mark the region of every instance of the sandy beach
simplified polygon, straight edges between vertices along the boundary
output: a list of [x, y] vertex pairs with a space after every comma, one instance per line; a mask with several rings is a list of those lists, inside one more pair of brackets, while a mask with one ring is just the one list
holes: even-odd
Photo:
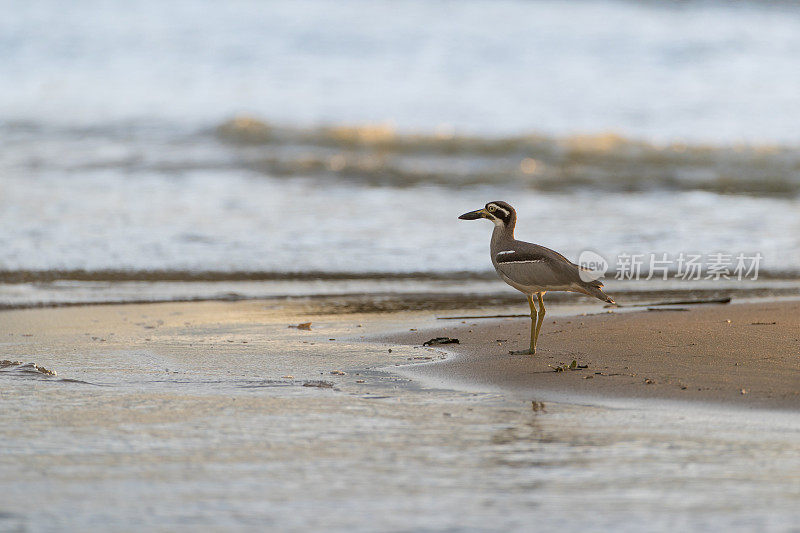
[[[797, 404], [797, 301], [699, 307], [692, 310], [565, 316], [557, 304], [541, 338], [541, 353], [535, 357], [509, 356], [507, 350], [527, 341], [525, 320], [450, 323], [426, 312], [329, 312], [312, 301], [249, 301], [109, 305], [1, 311], [1, 387], [0, 530], [188, 531], [192, 529], [390, 531], [417, 529], [523, 531], [535, 520], [543, 531], [627, 528], [647, 520], [653, 530], [670, 531], [679, 523], [691, 529], [711, 523], [729, 530], [783, 530], [797, 519]], [[455, 350], [419, 346], [424, 340], [443, 334], [461, 339]], [[692, 400], [679, 409], [638, 398]], [[550, 367], [574, 360], [589, 368], [556, 372]], [[292, 328], [309, 320], [311, 329]]]
[[[65, 364], [59, 353], [99, 354], [156, 350], [169, 360], [163, 364], [201, 373], [208, 369], [207, 359], [225, 356], [241, 373], [275, 380], [289, 374], [313, 379], [344, 367], [416, 364], [404, 370], [410, 375], [472, 390], [543, 395], [549, 399], [572, 401], [582, 398], [650, 398], [684, 400], [766, 408], [793, 409], [800, 407], [800, 301], [796, 299], [722, 305], [666, 306], [651, 310], [595, 309], [572, 316], [559, 316], [565, 309], [557, 307], [545, 321], [536, 356], [511, 355], [509, 351], [527, 347], [529, 322], [527, 318], [435, 319], [459, 315], [461, 311], [376, 313], [352, 312], [364, 306], [360, 301], [335, 309], [326, 299], [299, 304], [280, 301], [174, 303], [67, 307], [3, 311], [3, 360], [24, 360], [58, 372]], [[335, 347], [339, 367], [322, 368], [288, 359], [281, 375], [260, 375], [255, 360], [243, 354], [272, 351], [304, 334], [316, 340], [301, 340], [307, 350], [322, 343]], [[365, 348], [341, 349], [367, 341], [388, 346], [396, 355], [375, 357], [374, 351], [351, 359], [342, 353], [355, 353]], [[458, 338], [460, 343], [422, 348], [423, 341], [442, 336]], [[293, 330], [289, 326], [312, 320], [312, 331]], [[404, 345], [411, 357], [399, 358], [396, 353]], [[75, 379], [84, 369], [71, 368]], [[105, 369], [125, 373], [132, 369]], [[470, 316], [481, 315], [469, 309]]]
[[[457, 355], [445, 361], [413, 369], [427, 378], [459, 382], [465, 386], [573, 400], [583, 397], [626, 398], [651, 398], [711, 402], [737, 406], [775, 408], [797, 410], [800, 406], [800, 300], [720, 305], [678, 306], [632, 312], [610, 312], [546, 319], [536, 356], [509, 355], [509, 351], [527, 348], [529, 319], [440, 320], [446, 330], [438, 329], [419, 334], [405, 334], [388, 338], [389, 342], [417, 344], [432, 336], [458, 337], [460, 344], [440, 347]], [[574, 359], [576, 370], [567, 369]]]

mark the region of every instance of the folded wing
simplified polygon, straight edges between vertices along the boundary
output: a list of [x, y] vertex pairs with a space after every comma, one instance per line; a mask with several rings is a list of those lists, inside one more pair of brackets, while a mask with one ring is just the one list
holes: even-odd
[[[512, 249], [499, 251], [495, 255], [495, 266], [500, 274], [519, 284], [527, 286], [550, 287], [554, 290], [558, 287], [583, 286], [588, 284], [580, 279], [580, 267], [574, 264], [557, 252], [541, 246], [516, 240]], [[590, 285], [603, 286], [598, 282], [594, 282]]]

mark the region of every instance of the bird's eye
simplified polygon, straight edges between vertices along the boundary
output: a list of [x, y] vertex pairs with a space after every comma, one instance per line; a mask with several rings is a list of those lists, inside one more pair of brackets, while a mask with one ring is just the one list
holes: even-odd
[[496, 206], [492, 205], [488, 207], [488, 209], [490, 212], [494, 212], [496, 210]]

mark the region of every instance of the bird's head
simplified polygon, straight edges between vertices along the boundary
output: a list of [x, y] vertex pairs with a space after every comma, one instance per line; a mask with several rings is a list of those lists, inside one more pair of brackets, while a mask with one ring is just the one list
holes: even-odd
[[502, 201], [494, 201], [486, 204], [484, 208], [462, 214], [458, 218], [464, 220], [474, 220], [484, 218], [491, 220], [497, 226], [509, 227], [514, 225], [516, 218], [516, 213], [513, 207], [507, 203]]

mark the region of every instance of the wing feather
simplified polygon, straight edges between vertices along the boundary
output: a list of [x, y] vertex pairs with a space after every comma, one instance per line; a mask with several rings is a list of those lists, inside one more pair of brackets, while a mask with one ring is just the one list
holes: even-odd
[[[499, 250], [493, 257], [496, 269], [504, 277], [517, 284], [530, 287], [568, 287], [574, 285], [584, 286], [588, 284], [580, 278], [580, 267], [553, 250], [542, 246], [522, 241], [516, 241], [506, 250]], [[590, 284], [602, 286], [598, 281]]]

